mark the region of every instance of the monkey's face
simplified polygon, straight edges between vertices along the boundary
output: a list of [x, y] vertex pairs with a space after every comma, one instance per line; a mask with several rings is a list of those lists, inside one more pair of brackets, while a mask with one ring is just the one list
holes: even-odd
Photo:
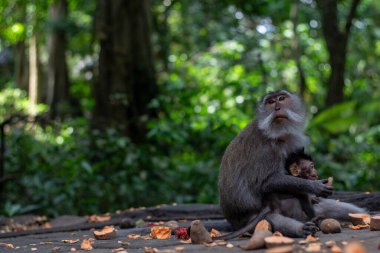
[[269, 137], [280, 137], [288, 134], [297, 133], [303, 128], [305, 121], [305, 109], [300, 99], [295, 95], [289, 92], [285, 91], [276, 92], [270, 93], [264, 97], [258, 107], [257, 115], [259, 124], [259, 128], [265, 132]]
[[298, 169], [299, 167], [299, 172], [298, 177], [304, 178], [307, 179], [314, 180], [318, 179], [318, 177], [316, 169], [315, 169], [313, 161], [304, 159], [301, 159], [297, 164]]

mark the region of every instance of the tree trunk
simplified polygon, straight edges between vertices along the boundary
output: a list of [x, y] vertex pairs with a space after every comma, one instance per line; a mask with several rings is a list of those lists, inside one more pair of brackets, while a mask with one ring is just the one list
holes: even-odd
[[293, 57], [296, 63], [297, 71], [298, 69], [299, 83], [299, 92], [302, 97], [304, 97], [306, 88], [306, 80], [304, 70], [303, 70], [301, 61], [302, 49], [299, 43], [300, 38], [299, 37], [297, 29], [298, 23], [298, 15], [299, 11], [298, 0], [293, 0], [291, 5], [290, 14], [290, 18], [292, 22], [292, 28], [293, 32], [292, 45]]
[[55, 0], [50, 7], [50, 11], [49, 12], [52, 29], [48, 39], [48, 45], [49, 59], [47, 69], [47, 88], [46, 101], [50, 108], [50, 114], [51, 118], [62, 117], [69, 112], [69, 88], [68, 73], [66, 59], [66, 32], [64, 28], [65, 20], [67, 16], [67, 0]]
[[16, 87], [26, 91], [28, 90], [28, 76], [27, 65], [26, 48], [25, 41], [23, 40], [18, 42], [17, 42], [14, 49], [15, 55], [15, 60], [14, 71], [15, 81]]
[[29, 101], [30, 103], [29, 112], [32, 116], [36, 113], [35, 108], [36, 103], [37, 105], [38, 91], [38, 61], [37, 42], [36, 35], [32, 35], [30, 39], [29, 52]]
[[93, 127], [99, 129], [103, 129], [110, 127], [120, 130], [127, 136], [136, 142], [144, 141], [147, 130], [146, 125], [147, 118], [156, 116], [154, 110], [149, 108], [149, 104], [153, 98], [157, 95], [158, 89], [155, 81], [155, 77], [150, 36], [150, 4], [149, 0], [135, 0], [131, 1], [117, 0], [98, 0], [97, 12], [96, 31], [97, 37], [100, 41], [101, 48], [99, 58], [99, 66], [97, 80], [94, 87], [94, 95], [96, 103], [93, 116]]
[[359, 4], [360, 0], [352, 0], [350, 11], [347, 17], [344, 30], [339, 29], [338, 12], [338, 0], [318, 0], [317, 4], [321, 14], [322, 20], [322, 29], [329, 54], [329, 62], [331, 69], [331, 71], [328, 82], [328, 88], [325, 106], [330, 106], [334, 104], [342, 102], [344, 98], [344, 76], [347, 54], [348, 41], [353, 19], [355, 18], [357, 7]]

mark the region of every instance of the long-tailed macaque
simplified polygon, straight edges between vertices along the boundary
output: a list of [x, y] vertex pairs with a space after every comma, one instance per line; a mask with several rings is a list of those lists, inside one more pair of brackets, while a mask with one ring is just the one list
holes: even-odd
[[[272, 92], [263, 97], [257, 106], [256, 117], [228, 146], [222, 159], [219, 178], [219, 184], [220, 204], [225, 217], [235, 230], [246, 227], [264, 218], [270, 222], [273, 229], [291, 237], [300, 237], [313, 233], [317, 228], [314, 223], [304, 221], [302, 217], [288, 217], [280, 213], [271, 211], [269, 200], [265, 198], [269, 195], [274, 194], [280, 196], [284, 193], [296, 196], [302, 193], [325, 197], [331, 195], [333, 190], [331, 186], [326, 185], [327, 180], [313, 180], [296, 177], [289, 174], [285, 167], [285, 161], [290, 154], [308, 145], [308, 139], [304, 133], [304, 129], [306, 114], [304, 105], [298, 96], [285, 90]], [[317, 216], [329, 217], [340, 219], [348, 219], [348, 213], [355, 213], [364, 212], [364, 210], [348, 203], [337, 202], [330, 199], [322, 199], [319, 203], [313, 206]]]

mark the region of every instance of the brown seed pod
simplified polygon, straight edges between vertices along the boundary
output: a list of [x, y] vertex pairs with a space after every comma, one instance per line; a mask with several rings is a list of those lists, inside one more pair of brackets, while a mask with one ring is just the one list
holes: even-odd
[[335, 233], [341, 233], [342, 228], [341, 227], [340, 223], [336, 220], [334, 219], [330, 219], [324, 219], [320, 224], [320, 228], [322, 232], [326, 234]]

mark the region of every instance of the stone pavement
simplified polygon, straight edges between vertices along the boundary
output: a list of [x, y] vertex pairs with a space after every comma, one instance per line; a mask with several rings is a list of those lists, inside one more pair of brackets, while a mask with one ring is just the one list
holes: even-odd
[[[187, 253], [194, 252], [218, 252], [220, 253], [245, 252], [237, 246], [249, 238], [241, 238], [229, 241], [234, 247], [230, 248], [223, 246], [215, 246], [209, 247], [202, 245], [185, 244], [173, 236], [169, 239], [165, 240], [160, 240], [156, 239], [146, 240], [141, 238], [137, 239], [129, 238], [128, 235], [133, 234], [148, 235], [151, 228], [133, 228], [131, 229], [118, 229], [116, 238], [111, 240], [95, 240], [93, 244], [93, 250], [89, 251], [94, 253], [117, 252], [114, 250], [122, 248], [129, 253], [143, 253], [147, 251], [146, 247], [156, 248], [158, 250], [152, 252], [172, 253], [179, 252]], [[0, 253], [7, 253], [54, 252], [69, 252], [73, 248], [78, 252], [86, 252], [80, 249], [80, 244], [82, 240], [91, 237], [95, 237], [90, 229], [85, 231], [65, 232], [31, 235], [0, 239]], [[352, 230], [348, 228], [344, 228], [341, 234], [325, 234], [319, 233], [321, 243], [331, 240], [336, 241], [338, 245], [344, 248], [342, 243], [353, 241], [361, 241], [369, 253], [379, 253], [380, 237], [380, 231], [358, 230]], [[64, 243], [63, 240], [75, 240], [80, 238], [80, 241], [72, 244]], [[12, 244], [14, 248], [13, 249], [5, 247], [3, 243]], [[265, 252], [265, 249], [253, 251], [258, 253]], [[300, 249], [296, 252], [306, 252]], [[189, 224], [180, 223], [181, 226]], [[206, 228], [208, 223], [205, 221]]]

